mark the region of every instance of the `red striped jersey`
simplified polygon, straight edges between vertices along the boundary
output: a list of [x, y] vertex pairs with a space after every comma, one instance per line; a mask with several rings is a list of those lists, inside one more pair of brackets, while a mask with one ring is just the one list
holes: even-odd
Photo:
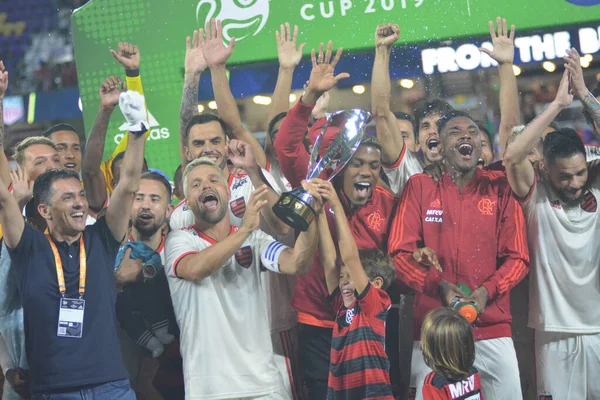
[[333, 332], [328, 383], [328, 392], [327, 399], [360, 400], [365, 399], [394, 399], [390, 383], [389, 372], [390, 364], [385, 351], [385, 320], [391, 305], [390, 299], [386, 292], [373, 286], [369, 283], [362, 294], [356, 296], [356, 300], [349, 308], [345, 307], [338, 288], [330, 296], [334, 310], [338, 310]]
[[473, 367], [469, 375], [466, 379], [459, 381], [450, 380], [435, 372], [430, 372], [426, 377], [422, 390], [423, 400], [485, 400], [481, 389], [479, 372]]
[[[401, 201], [392, 223], [388, 251], [401, 278], [416, 291], [414, 311], [415, 338], [419, 339], [421, 323], [426, 313], [442, 305], [437, 290], [442, 279], [455, 284], [463, 283], [473, 289], [483, 286], [488, 290], [488, 300], [485, 310], [474, 323], [474, 335], [477, 340], [511, 336], [510, 291], [528, 272], [529, 260], [525, 222], [522, 209], [512, 194], [511, 189], [503, 173], [476, 169], [475, 175], [461, 191], [446, 172], [438, 182], [424, 174], [413, 175], [405, 187]], [[435, 251], [444, 272], [425, 267], [414, 260], [412, 252], [423, 247], [429, 247]]]

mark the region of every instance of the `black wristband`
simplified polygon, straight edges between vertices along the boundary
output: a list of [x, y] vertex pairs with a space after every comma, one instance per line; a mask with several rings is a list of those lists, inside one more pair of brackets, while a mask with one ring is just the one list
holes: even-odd
[[140, 70], [138, 67], [137, 69], [133, 69], [131, 70], [127, 69], [125, 70], [127, 78], [128, 77], [138, 77], [140, 74]]

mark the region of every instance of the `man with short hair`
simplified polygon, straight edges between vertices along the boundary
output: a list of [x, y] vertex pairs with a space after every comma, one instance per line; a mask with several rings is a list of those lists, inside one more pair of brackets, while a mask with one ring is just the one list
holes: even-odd
[[31, 387], [34, 397], [80, 395], [103, 399], [134, 399], [120, 353], [115, 321], [115, 282], [113, 267], [117, 250], [127, 231], [132, 202], [139, 183], [144, 146], [143, 134], [147, 125], [140, 110], [145, 110], [143, 97], [130, 92], [122, 95], [121, 108], [128, 121], [129, 130], [140, 133], [131, 134], [122, 181], [113, 194], [115, 201], [107, 210], [106, 216], [90, 226], [86, 226], [88, 206], [78, 175], [69, 170], [51, 170], [39, 176], [34, 184], [34, 195], [38, 203], [38, 211], [49, 226], [45, 234], [25, 224], [17, 204], [4, 185], [0, 182], [0, 221], [4, 228], [4, 238], [19, 282], [24, 311], [27, 358], [30, 368]]
[[[527, 219], [527, 230], [532, 253], [532, 271], [530, 281], [529, 312], [529, 327], [535, 329], [537, 395], [561, 399], [600, 397], [600, 383], [597, 378], [600, 367], [600, 357], [597, 350], [600, 346], [600, 292], [597, 285], [600, 280], [600, 254], [598, 244], [599, 221], [598, 200], [600, 196], [600, 170], [597, 164], [586, 164], [586, 151], [582, 140], [574, 130], [566, 128], [548, 134], [543, 143], [544, 178], [538, 177], [527, 158], [530, 151], [535, 147], [548, 124], [573, 101], [570, 69], [564, 73], [555, 99], [541, 115], [529, 124], [523, 133], [508, 148], [504, 157], [508, 179], [515, 194], [520, 200]], [[565, 375], [570, 381], [565, 385]]]
[[414, 153], [418, 152], [420, 147], [418, 143], [417, 136], [416, 122], [413, 117], [403, 112], [395, 112], [394, 115], [396, 117], [398, 126], [403, 139], [406, 144], [408, 149]]
[[[407, 183], [398, 209], [395, 214], [389, 240], [389, 254], [393, 257], [397, 272], [405, 283], [416, 290], [414, 313], [415, 338], [412, 361], [411, 386], [417, 387], [417, 400], [422, 398], [421, 390], [425, 376], [432, 370], [423, 362], [420, 347], [420, 329], [425, 314], [435, 308], [450, 305], [453, 299], [473, 302], [478, 309], [479, 317], [474, 324], [477, 353], [475, 365], [480, 372], [486, 399], [522, 399], [516, 354], [511, 337], [510, 291], [527, 273], [529, 260], [524, 217], [503, 174], [484, 170], [476, 167], [481, 154], [480, 132], [476, 124], [468, 114], [454, 110], [438, 121], [440, 136], [440, 154], [444, 159], [444, 173], [439, 182], [424, 174], [415, 175]], [[465, 284], [473, 291], [469, 296], [458, 288], [457, 284]]]
[[64, 123], [60, 123], [51, 127], [44, 132], [43, 136], [48, 138], [53, 141], [59, 154], [61, 166], [78, 174], [81, 170], [82, 152], [82, 148], [79, 136], [73, 126]]
[[[233, 225], [228, 215], [230, 190], [223, 169], [207, 158], [201, 157], [190, 162], [186, 167], [183, 177], [185, 195], [195, 218], [194, 224], [185, 229], [170, 232], [166, 243], [167, 263], [165, 267], [177, 320], [181, 330], [181, 351], [184, 361], [186, 398], [267, 398], [280, 399], [289, 398], [274, 362], [266, 304], [261, 290], [261, 267], [272, 272], [288, 274], [302, 274], [309, 269], [314, 258], [317, 244], [317, 232], [315, 224], [311, 224], [307, 232], [300, 233], [292, 249], [259, 230], [260, 211], [266, 202], [267, 188], [265, 184], [252, 193], [241, 227]], [[316, 188], [305, 183], [305, 188], [319, 200]]]

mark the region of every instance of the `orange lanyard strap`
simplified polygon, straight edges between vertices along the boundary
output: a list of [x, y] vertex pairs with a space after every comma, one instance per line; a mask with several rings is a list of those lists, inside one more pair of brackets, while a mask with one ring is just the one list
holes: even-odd
[[[58, 284], [60, 293], [64, 297], [66, 290], [63, 267], [61, 259], [56, 245], [49, 234], [47, 229], [45, 232], [53, 253], [55, 261]], [[87, 266], [86, 261], [87, 261], [83, 237], [83, 233], [80, 238], [80, 267], [79, 290], [79, 295], [81, 299], [85, 292]]]

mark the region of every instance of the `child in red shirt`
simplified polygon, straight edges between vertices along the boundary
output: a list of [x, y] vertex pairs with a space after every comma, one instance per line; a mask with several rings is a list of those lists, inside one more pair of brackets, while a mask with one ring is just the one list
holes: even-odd
[[425, 362], [433, 371], [426, 376], [422, 391], [424, 400], [485, 400], [481, 390], [479, 373], [473, 365], [475, 360], [475, 349], [473, 333], [471, 327], [465, 318], [452, 309], [448, 308], [438, 308], [428, 313], [423, 322], [421, 333], [421, 345]]
[[339, 251], [341, 255], [341, 268], [338, 269], [336, 248], [331, 237], [324, 211], [319, 216], [320, 251], [328, 290], [334, 311], [337, 312], [332, 339], [327, 399], [361, 400], [366, 399], [394, 399], [389, 376], [389, 362], [384, 348], [385, 338], [385, 321], [392, 302], [384, 290], [395, 280], [395, 271], [391, 259], [380, 249], [358, 250], [341, 203], [331, 183], [315, 179], [310, 182], [317, 185], [319, 194], [330, 203], [330, 207], [335, 217], [339, 240]]

